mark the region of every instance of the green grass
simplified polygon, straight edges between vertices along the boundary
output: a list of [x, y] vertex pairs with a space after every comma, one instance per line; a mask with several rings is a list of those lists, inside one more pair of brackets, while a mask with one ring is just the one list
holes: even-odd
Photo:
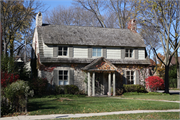
[[70, 96], [68, 97], [62, 96], [58, 95], [60, 96], [48, 96], [41, 98], [33, 98], [29, 99], [28, 106], [28, 110], [30, 115], [34, 115], [51, 114], [66, 114], [85, 113], [89, 113], [108, 112], [116, 111], [135, 110], [159, 110], [174, 109], [178, 109], [180, 104], [176, 103], [161, 102], [157, 101], [157, 102], [152, 101], [138, 100], [128, 99], [130, 100], [125, 99], [121, 99], [104, 97], [92, 97]]
[[125, 98], [140, 99], [148, 99], [159, 100], [163, 100], [176, 101], [180, 101], [180, 96], [177, 94], [171, 95], [163, 93], [152, 93], [154, 92], [150, 93], [138, 93], [140, 94], [131, 92], [129, 93], [122, 94], [124, 95], [119, 97], [121, 98]]
[[[75, 118], [63, 118], [65, 119], [71, 119], [75, 120], [84, 119], [114, 119], [112, 120], [117, 119], [123, 119], [127, 120], [132, 119], [139, 119], [143, 120], [150, 119], [157, 119], [155, 120], [160, 119], [179, 119], [180, 117], [179, 118], [180, 113], [179, 112], [175, 112], [171, 113], [172, 112], [167, 112], [165, 113], [146, 113], [130, 114], [125, 114], [115, 115], [99, 116], [85, 117]], [[60, 120], [60, 119], [56, 119], [59, 120]], [[62, 119], [63, 119], [62, 117], [61, 120]]]

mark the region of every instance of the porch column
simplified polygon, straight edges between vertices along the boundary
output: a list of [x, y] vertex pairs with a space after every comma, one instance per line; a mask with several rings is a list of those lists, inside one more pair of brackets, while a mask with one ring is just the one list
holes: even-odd
[[88, 72], [88, 96], [91, 96], [91, 89], [90, 80], [91, 80], [90, 76], [90, 72]]
[[111, 73], [109, 73], [108, 78], [108, 92], [109, 92], [108, 96], [111, 96]]
[[92, 83], [92, 96], [95, 96], [95, 72], [93, 72]]
[[116, 87], [115, 80], [115, 71], [113, 74], [113, 96], [117, 95], [116, 94], [116, 90], [115, 87], [116, 89], [115, 85]]

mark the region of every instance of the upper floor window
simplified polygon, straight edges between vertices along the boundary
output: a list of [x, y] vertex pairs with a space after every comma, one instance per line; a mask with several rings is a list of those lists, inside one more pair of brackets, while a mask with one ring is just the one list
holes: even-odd
[[69, 84], [68, 79], [68, 70], [59, 70], [59, 85], [68, 85]]
[[132, 58], [133, 56], [133, 50], [131, 49], [126, 49], [125, 52], [125, 57], [127, 57]]
[[93, 48], [92, 51], [92, 56], [95, 57], [101, 57], [101, 48]]
[[58, 55], [61, 56], [67, 56], [68, 51], [68, 47], [64, 46], [59, 46], [58, 49]]
[[126, 71], [126, 74], [127, 84], [134, 84], [134, 71]]

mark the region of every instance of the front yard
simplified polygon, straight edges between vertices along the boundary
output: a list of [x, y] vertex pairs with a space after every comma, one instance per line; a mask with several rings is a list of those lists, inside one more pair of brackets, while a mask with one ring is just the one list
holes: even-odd
[[[111, 97], [90, 97], [71, 95], [68, 98], [68, 95], [59, 95], [55, 96], [51, 95], [53, 96], [48, 96], [40, 98], [33, 98], [29, 99], [28, 106], [28, 110], [30, 115], [34, 115], [53, 114], [67, 114], [84, 113], [88, 113], [109, 112], [116, 111], [137, 110], [158, 110], [175, 109], [179, 109], [179, 103], [173, 103], [157, 101], [147, 101], [143, 100], [127, 99], [119, 99]], [[179, 100], [179, 95], [128, 95], [124, 95], [123, 98], [131, 98], [129, 97], [136, 98], [156, 99], [171, 100]]]

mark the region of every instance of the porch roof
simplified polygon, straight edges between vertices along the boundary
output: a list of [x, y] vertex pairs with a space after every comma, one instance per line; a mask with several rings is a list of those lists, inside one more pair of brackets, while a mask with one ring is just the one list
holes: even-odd
[[117, 70], [117, 68], [110, 62], [103, 57], [99, 57], [101, 58], [98, 58], [93, 61], [89, 64], [83, 68], [82, 69], [82, 70], [87, 71], [92, 71], [107, 72], [113, 72]]

